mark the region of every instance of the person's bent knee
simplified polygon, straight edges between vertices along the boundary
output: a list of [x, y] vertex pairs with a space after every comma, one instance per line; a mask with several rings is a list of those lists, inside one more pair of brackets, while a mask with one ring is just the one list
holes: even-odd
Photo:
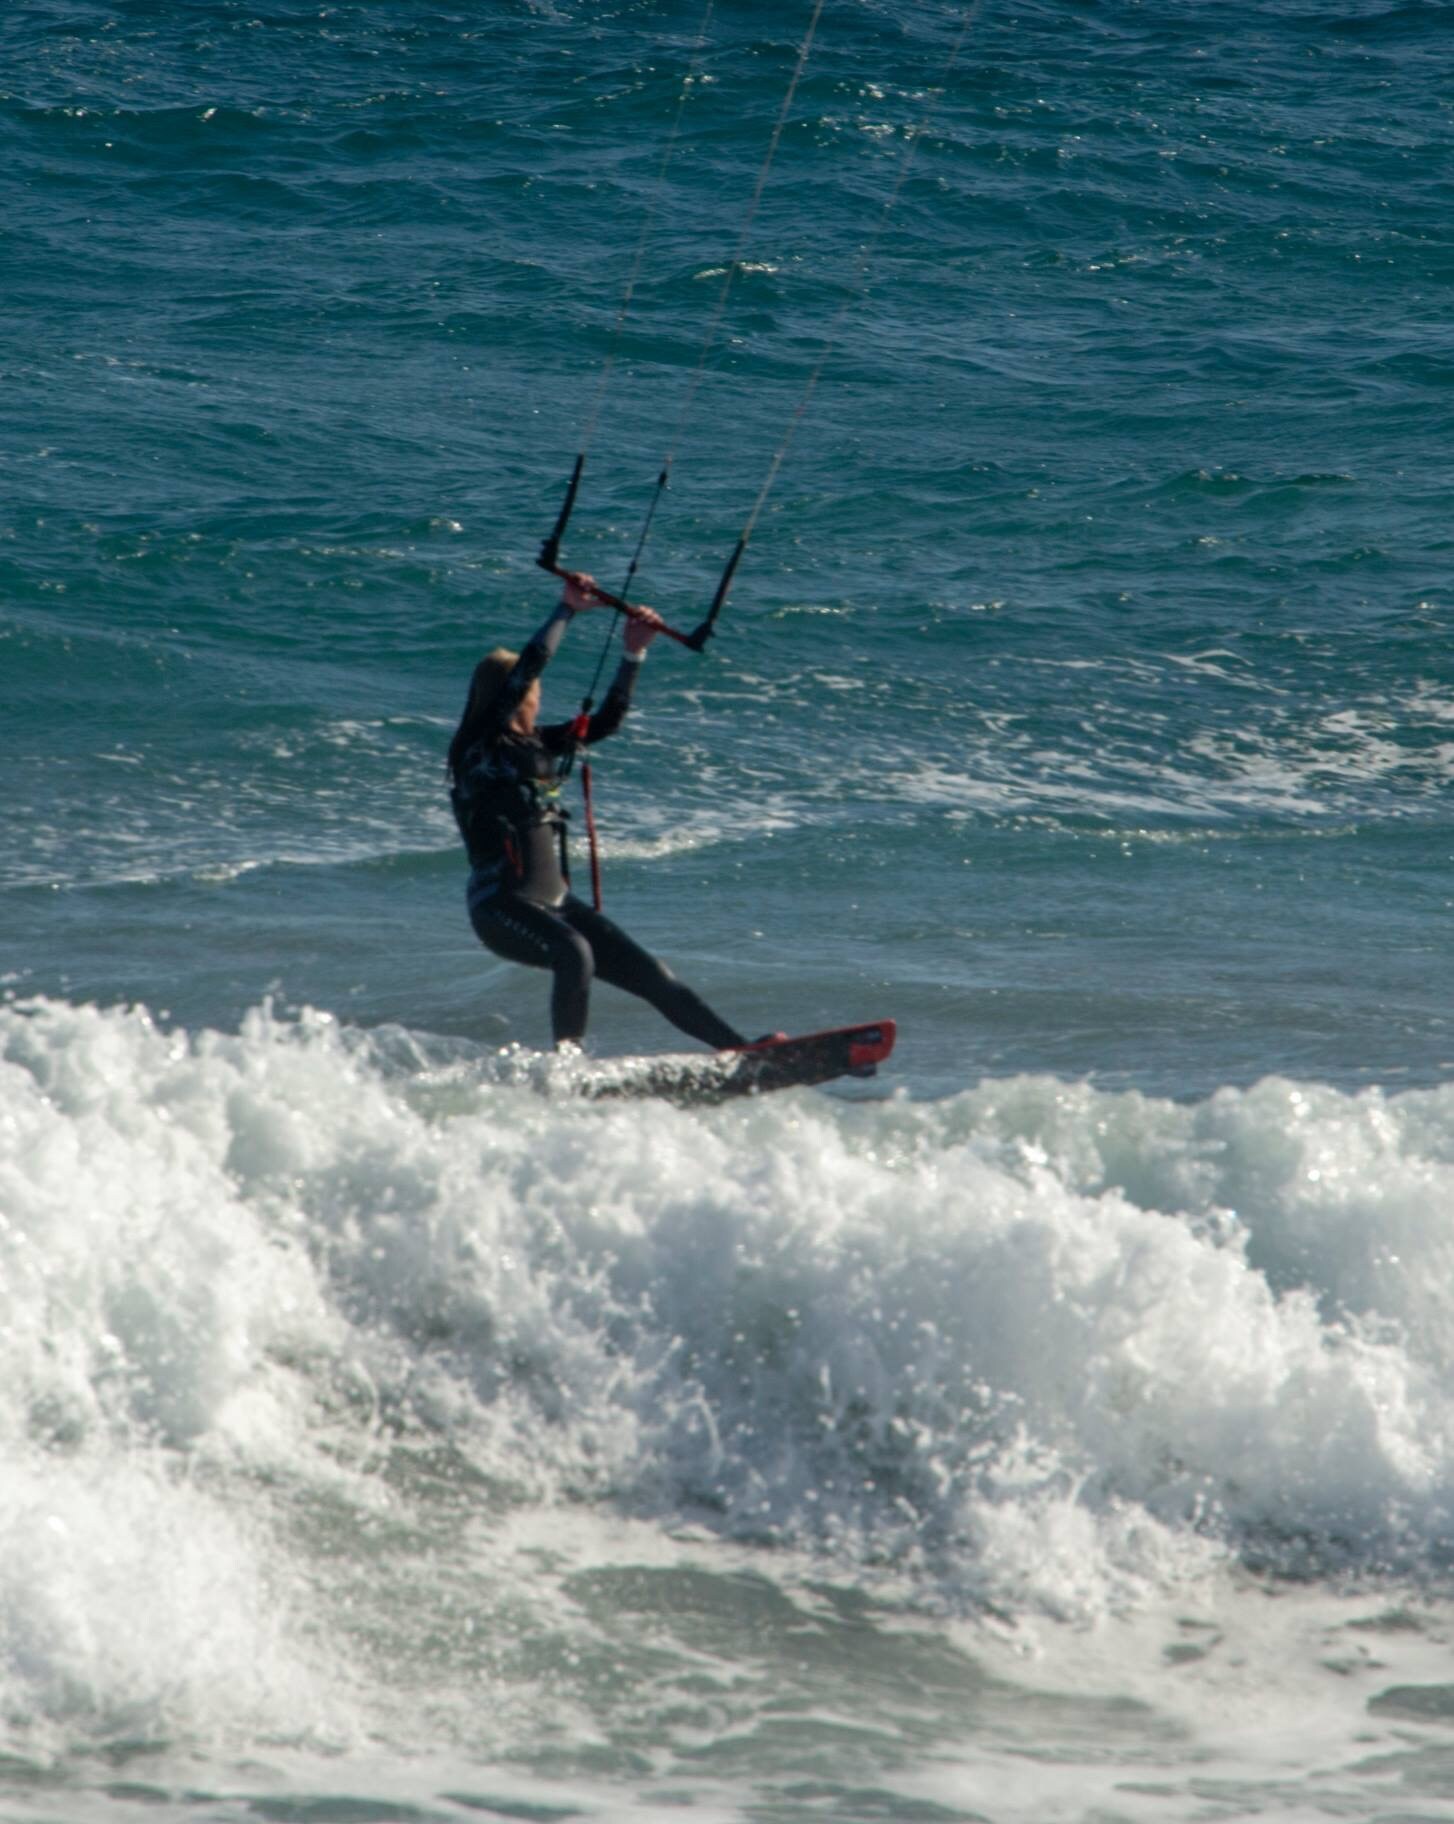
[[588, 941], [578, 933], [571, 931], [566, 933], [555, 966], [556, 974], [580, 990], [588, 988], [593, 980], [595, 969], [594, 953]]

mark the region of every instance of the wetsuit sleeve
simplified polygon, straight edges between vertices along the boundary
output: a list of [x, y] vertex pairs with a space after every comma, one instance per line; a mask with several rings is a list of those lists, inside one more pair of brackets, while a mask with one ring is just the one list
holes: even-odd
[[541, 674], [558, 649], [566, 627], [573, 617], [570, 609], [560, 604], [527, 643], [491, 707], [490, 718], [492, 729], [487, 739], [494, 738], [503, 730], [531, 686]]
[[[623, 721], [631, 702], [636, 676], [640, 669], [640, 661], [624, 657], [600, 707], [589, 719], [585, 740], [586, 744], [592, 744], [614, 733]], [[537, 728], [536, 733], [549, 753], [562, 753], [575, 742], [575, 720]]]
[[591, 716], [586, 739], [589, 744], [606, 738], [619, 728], [630, 706], [636, 679], [642, 666], [639, 659], [623, 658], [601, 707]]

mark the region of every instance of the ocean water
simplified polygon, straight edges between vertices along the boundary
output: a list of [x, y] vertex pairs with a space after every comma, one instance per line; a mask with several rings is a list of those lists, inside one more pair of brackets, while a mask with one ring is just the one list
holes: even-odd
[[[766, 163], [813, 7], [748, 1], [13, 0], [0, 17], [0, 482], [0, 1816], [9, 1824], [379, 1824], [488, 1818], [1058, 1824], [1454, 1817], [1454, 1136], [1451, 507], [1454, 12], [1421, 0], [828, 0]], [[479, 654], [527, 638], [554, 598], [534, 560], [584, 441], [588, 460], [562, 556], [619, 587], [665, 455], [674, 461], [633, 588], [684, 629], [697, 624], [776, 455], [791, 438], [713, 642], [701, 656], [658, 641], [627, 728], [597, 758], [607, 909], [748, 1031], [897, 1017], [900, 1050], [877, 1082], [702, 1111], [583, 1103], [547, 1056], [546, 983], [474, 942], [442, 756]], [[590, 1043], [601, 1057], [675, 1047], [649, 1009], [600, 989]], [[610, 628], [578, 621], [546, 682], [558, 715], [574, 710]]]

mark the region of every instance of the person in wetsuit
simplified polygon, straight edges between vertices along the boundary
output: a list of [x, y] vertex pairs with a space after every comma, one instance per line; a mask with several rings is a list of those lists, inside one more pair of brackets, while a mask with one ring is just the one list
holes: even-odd
[[[553, 971], [551, 1014], [555, 1043], [579, 1043], [586, 1029], [592, 976], [644, 998], [682, 1031], [718, 1049], [742, 1045], [746, 1040], [614, 923], [570, 892], [565, 837], [567, 814], [558, 799], [578, 741], [573, 720], [537, 726], [541, 676], [575, 614], [593, 606], [592, 578], [580, 573], [567, 579], [560, 604], [519, 655], [499, 648], [480, 662], [448, 754], [452, 806], [470, 861], [466, 903], [473, 928], [486, 947], [503, 958]], [[626, 714], [640, 665], [662, 622], [649, 610], [649, 619], [627, 621], [623, 659], [601, 707], [589, 718], [583, 744], [594, 744], [615, 732]]]

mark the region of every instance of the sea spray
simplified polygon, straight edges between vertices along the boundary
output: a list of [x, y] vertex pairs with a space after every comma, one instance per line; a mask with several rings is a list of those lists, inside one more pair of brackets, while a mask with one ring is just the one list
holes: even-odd
[[1350, 1097], [1273, 1082], [1186, 1106], [1037, 1079], [987, 1085], [940, 1104], [848, 1103], [790, 1094], [739, 1110], [607, 1109], [497, 1080], [490, 1054], [259, 1011], [235, 1035], [165, 1029], [143, 1014], [34, 1003], [4, 1009], [7, 1433], [40, 1459], [137, 1447], [153, 1461], [366, 1482], [393, 1444], [436, 1437], [507, 1506], [571, 1501], [822, 1555], [825, 1565], [908, 1580], [928, 1608], [1089, 1614], [1127, 1607], [1225, 1555], [1359, 1575], [1441, 1563], [1451, 1450], [1444, 1327], [1421, 1288], [1441, 1242], [1428, 1202], [1446, 1172], [1454, 1102], [1439, 1092]]

